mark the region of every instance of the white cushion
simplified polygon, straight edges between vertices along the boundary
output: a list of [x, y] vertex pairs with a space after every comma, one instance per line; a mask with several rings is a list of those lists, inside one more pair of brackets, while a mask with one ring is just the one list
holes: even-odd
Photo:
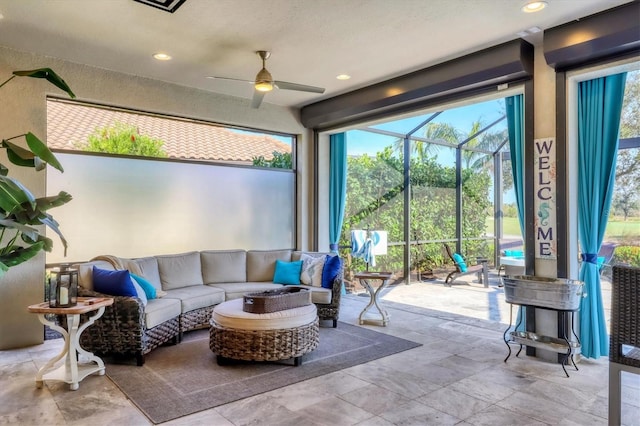
[[300, 258], [303, 262], [300, 280], [302, 284], [318, 287], [322, 287], [322, 277], [323, 267], [325, 263], [326, 255], [317, 256], [313, 256], [303, 253]]
[[163, 290], [167, 290], [195, 285], [203, 285], [200, 255], [199, 251], [181, 254], [157, 256], [158, 267]]
[[248, 313], [243, 311], [243, 299], [240, 298], [224, 302], [214, 307], [212, 318], [218, 325], [228, 328], [246, 330], [273, 330], [293, 328], [303, 326], [315, 321], [317, 314], [316, 306], [312, 304], [296, 308], [274, 312], [261, 314]]

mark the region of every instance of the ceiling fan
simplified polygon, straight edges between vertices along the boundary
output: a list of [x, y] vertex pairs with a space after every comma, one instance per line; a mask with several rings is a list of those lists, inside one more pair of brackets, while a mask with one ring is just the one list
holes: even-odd
[[263, 99], [267, 92], [271, 91], [274, 87], [278, 89], [317, 93], [324, 93], [325, 89], [318, 87], [282, 81], [274, 80], [271, 74], [266, 68], [265, 63], [272, 53], [268, 51], [261, 50], [255, 52], [262, 59], [262, 68], [256, 76], [254, 81], [251, 81], [225, 77], [212, 76], [207, 78], [246, 82], [253, 84], [255, 89], [251, 105], [254, 108], [258, 108], [261, 104]]

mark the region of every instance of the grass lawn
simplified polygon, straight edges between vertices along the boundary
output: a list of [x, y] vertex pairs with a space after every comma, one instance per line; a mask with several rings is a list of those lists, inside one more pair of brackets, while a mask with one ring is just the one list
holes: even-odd
[[[609, 220], [605, 235], [605, 241], [631, 242], [635, 242], [637, 245], [640, 240], [640, 217], [635, 217], [624, 221], [617, 218]], [[518, 220], [517, 218], [505, 217], [503, 220], [503, 233], [506, 235], [520, 235], [520, 230]], [[493, 218], [489, 217], [486, 220], [487, 229], [492, 229], [493, 225]]]

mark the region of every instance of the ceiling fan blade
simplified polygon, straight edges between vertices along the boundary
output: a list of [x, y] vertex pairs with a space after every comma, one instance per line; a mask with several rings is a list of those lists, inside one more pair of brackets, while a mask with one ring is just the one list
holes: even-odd
[[324, 93], [325, 89], [323, 88], [312, 86], [299, 84], [295, 83], [280, 81], [274, 81], [274, 83], [279, 89], [300, 91], [307, 92], [320, 93]]
[[254, 84], [254, 81], [244, 80], [245, 79], [240, 79], [225, 77], [211, 76], [207, 76], [206, 78], [218, 80], [222, 80], [235, 81], [247, 83]]
[[261, 104], [266, 92], [262, 92], [255, 90], [254, 93], [251, 104], [252, 109], [253, 108], [258, 108]]

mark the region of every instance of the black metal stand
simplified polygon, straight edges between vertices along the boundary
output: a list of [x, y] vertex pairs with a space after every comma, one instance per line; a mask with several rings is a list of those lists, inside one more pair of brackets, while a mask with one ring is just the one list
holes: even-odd
[[[510, 318], [508, 327], [503, 334], [503, 338], [508, 348], [508, 355], [504, 360], [505, 364], [512, 354], [511, 344], [517, 344], [520, 346], [516, 356], [517, 358], [524, 346], [538, 348], [556, 352], [563, 355], [560, 362], [566, 376], [570, 377], [564, 365], [570, 362], [577, 371], [578, 369], [574, 359], [574, 355], [580, 352], [580, 341], [574, 329], [574, 315], [577, 310], [565, 310], [529, 305], [518, 305], [526, 308], [534, 308], [551, 310], [558, 312], [559, 322], [559, 338], [540, 335], [529, 331], [518, 331], [525, 321], [524, 318], [523, 310], [520, 310], [514, 330], [510, 331], [512, 327], [513, 317], [513, 307], [514, 303], [510, 303]], [[571, 320], [571, 332], [568, 334], [567, 325], [567, 321], [569, 317]], [[575, 341], [568, 340], [573, 336]]]

